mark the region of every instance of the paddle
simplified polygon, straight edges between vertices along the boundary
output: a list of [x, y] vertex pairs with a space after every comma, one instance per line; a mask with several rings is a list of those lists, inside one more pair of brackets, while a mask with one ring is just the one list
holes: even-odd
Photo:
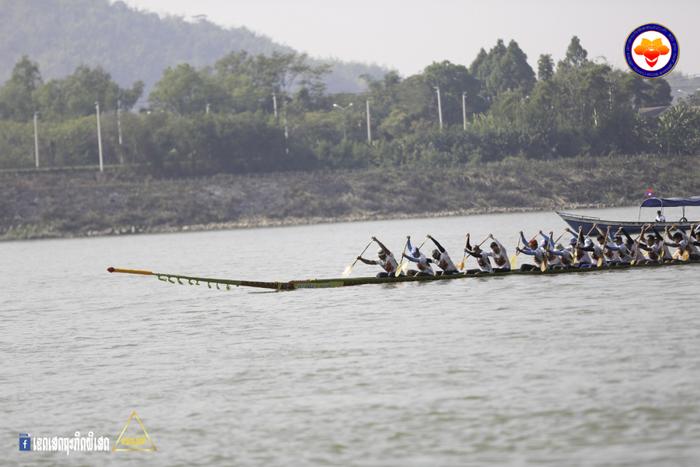
[[403, 267], [404, 261], [404, 257], [403, 257], [406, 251], [406, 249], [408, 245], [409, 240], [407, 238], [407, 240], [402, 251], [402, 253], [400, 261], [397, 267], [397, 269], [395, 273], [395, 277], [399, 277], [401, 275]]
[[[463, 270], [465, 266], [467, 258], [467, 252], [465, 251], [463, 259], [461, 263], [459, 263], [458, 268], [461, 270]], [[487, 240], [490, 238], [491, 234], [490, 234], [484, 238], [477, 246], [480, 248], [483, 244]], [[465, 249], [466, 251], [467, 246], [469, 242], [470, 235], [468, 233], [467, 237], [467, 241], [465, 244]]]
[[634, 246], [632, 251], [634, 255], [634, 257], [630, 263], [633, 266], [637, 264], [638, 263], [637, 258], [639, 254], [639, 244], [641, 241], [649, 226], [649, 224], [644, 224], [646, 225], [643, 225], [639, 235], [635, 241]]
[[520, 245], [521, 241], [519, 237], [518, 240], [516, 248], [516, 253], [512, 254], [510, 258], [511, 269], [515, 269], [517, 265], [517, 256], [519, 253], [518, 249]]
[[[402, 273], [406, 274], [408, 270], [409, 265], [408, 262], [405, 262], [402, 266], [400, 270]], [[428, 240], [427, 235], [426, 237], [422, 243], [416, 249], [420, 251], [427, 241]]]
[[359, 257], [362, 257], [363, 255], [371, 245], [373, 242], [373, 240], [370, 240], [370, 241], [367, 245], [358, 256], [352, 264], [346, 267], [342, 274], [343, 277], [346, 277], [350, 275], [354, 267], [359, 260]]
[[[516, 247], [516, 251], [515, 255], [511, 258], [511, 268], [515, 268], [514, 264], [516, 263], [516, 257], [520, 254], [520, 250], [518, 250], [521, 242], [520, 236], [518, 239], [518, 247]], [[530, 241], [535, 240], [537, 237], [537, 233]], [[540, 269], [542, 270], [542, 265], [540, 265]], [[545, 271], [546, 269], [546, 264], [545, 266]], [[528, 244], [529, 246], [529, 241]]]
[[597, 267], [600, 268], [603, 266], [604, 262], [605, 252], [607, 248], [607, 246], [610, 230], [610, 226], [608, 226], [605, 236], [600, 256], [597, 261]]
[[[457, 268], [460, 271], [464, 269], [467, 258], [467, 254], [465, 250], [463, 257], [463, 259], [458, 263]], [[467, 246], [469, 243], [470, 234], [466, 234], [466, 240], [464, 249], [466, 250]]]

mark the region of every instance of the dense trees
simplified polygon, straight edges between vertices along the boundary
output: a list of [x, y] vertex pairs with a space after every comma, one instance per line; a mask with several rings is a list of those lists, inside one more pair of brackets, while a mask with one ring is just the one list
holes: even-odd
[[[32, 116], [35, 110], [41, 113], [40, 149], [45, 165], [81, 165], [95, 162], [94, 101], [103, 104], [103, 135], [106, 163], [129, 162], [149, 165], [156, 174], [190, 174], [374, 166], [428, 166], [499, 160], [509, 156], [546, 159], [588, 154], [651, 152], [688, 154], [700, 151], [700, 113], [693, 105], [695, 96], [658, 119], [642, 117], [639, 108], [665, 106], [671, 103], [670, 85], [662, 79], [648, 80], [591, 60], [579, 40], [574, 36], [563, 59], [555, 65], [550, 55], [541, 55], [537, 62], [537, 79], [518, 43], [498, 41], [488, 52], [482, 49], [469, 67], [447, 61], [430, 63], [421, 73], [403, 78], [393, 71], [378, 79], [364, 75], [368, 91], [362, 94], [327, 94], [324, 79], [329, 67], [317, 65], [302, 54], [276, 53], [264, 56], [232, 51], [208, 68], [182, 64], [166, 69], [148, 97], [150, 110], [122, 113], [123, 141], [119, 146], [116, 136], [116, 101], [129, 110], [140, 97], [144, 86], [139, 81], [128, 89], [121, 89], [104, 70], [82, 66], [65, 79], [43, 82], [37, 65], [25, 56], [17, 63], [10, 79], [0, 88], [0, 164], [5, 167], [29, 166], [32, 162]], [[366, 100], [370, 103], [372, 144], [367, 144]], [[438, 87], [444, 128], [438, 129]], [[467, 128], [463, 128], [462, 102], [466, 103]]]
[[35, 111], [49, 118], [65, 118], [85, 116], [93, 113], [97, 101], [104, 109], [116, 109], [119, 102], [123, 110], [130, 110], [139, 99], [143, 91], [143, 82], [137, 82], [129, 89], [122, 89], [112, 80], [111, 76], [99, 67], [94, 69], [84, 66], [79, 66], [72, 75], [60, 80], [50, 80], [44, 84], [37, 64], [25, 56], [15, 65], [10, 79], [0, 90], [0, 118], [19, 121], [31, 119]]

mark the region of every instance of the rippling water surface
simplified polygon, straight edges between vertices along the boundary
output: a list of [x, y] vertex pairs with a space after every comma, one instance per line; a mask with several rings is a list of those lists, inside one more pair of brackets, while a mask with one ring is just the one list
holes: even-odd
[[[110, 275], [104, 269], [110, 265], [219, 277], [276, 280], [337, 276], [374, 233], [399, 252], [407, 232], [418, 239], [430, 232], [459, 258], [466, 229], [477, 239], [493, 231], [512, 251], [519, 229], [531, 235], [539, 228], [561, 230], [564, 224], [552, 213], [530, 213], [129, 237], [0, 243], [0, 261], [3, 271], [0, 287], [0, 405], [3, 461], [12, 465], [93, 464], [218, 465], [698, 465], [700, 459], [700, 314], [697, 306], [700, 266], [539, 277], [500, 277], [429, 284], [408, 284], [272, 293], [243, 290], [221, 291], [164, 284], [152, 278]], [[17, 433], [66, 436], [91, 430], [115, 440], [132, 409], [138, 412], [159, 450], [155, 453], [65, 454], [19, 453]], [[605, 217], [636, 217], [636, 209], [601, 211]], [[375, 274], [370, 266], [357, 266], [355, 275]]]

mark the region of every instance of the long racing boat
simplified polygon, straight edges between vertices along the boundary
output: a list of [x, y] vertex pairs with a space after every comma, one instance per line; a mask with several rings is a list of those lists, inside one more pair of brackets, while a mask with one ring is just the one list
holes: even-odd
[[245, 287], [283, 291], [302, 289], [333, 288], [365, 285], [372, 284], [389, 284], [409, 282], [429, 282], [446, 281], [473, 278], [486, 278], [512, 276], [535, 276], [567, 274], [581, 274], [599, 272], [608, 272], [642, 268], [647, 269], [673, 267], [700, 264], [700, 260], [675, 260], [664, 263], [647, 263], [635, 265], [620, 264], [599, 267], [583, 268], [573, 267], [571, 268], [523, 271], [518, 269], [506, 272], [466, 274], [462, 273], [450, 275], [422, 276], [332, 278], [322, 279], [295, 280], [284, 282], [272, 282], [226, 279], [202, 277], [155, 272], [144, 270], [125, 269], [110, 267], [107, 272], [114, 273], [121, 273], [155, 277], [161, 281], [173, 284], [188, 285], [206, 285], [210, 288], [227, 289], [234, 287]]

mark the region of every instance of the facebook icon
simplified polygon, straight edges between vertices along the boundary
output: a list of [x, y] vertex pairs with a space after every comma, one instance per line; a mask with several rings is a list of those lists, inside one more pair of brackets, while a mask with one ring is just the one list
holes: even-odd
[[19, 436], [19, 450], [22, 451], [31, 451], [31, 438], [30, 434], [24, 433], [20, 433]]

